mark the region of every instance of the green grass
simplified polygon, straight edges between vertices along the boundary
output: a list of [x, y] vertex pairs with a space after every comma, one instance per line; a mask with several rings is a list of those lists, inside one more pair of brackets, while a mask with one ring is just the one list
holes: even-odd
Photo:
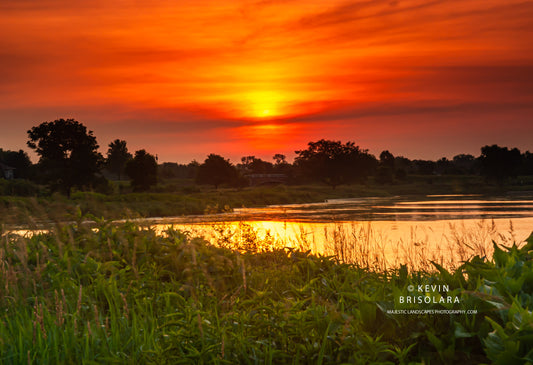
[[[256, 242], [253, 233], [239, 247], [231, 249], [231, 241], [221, 239], [221, 248], [173, 229], [160, 236], [150, 229], [130, 223], [117, 225], [102, 220], [95, 231], [80, 223], [86, 218], [79, 214], [75, 223], [55, 226], [50, 232], [23, 237], [3, 231], [0, 246], [0, 363], [28, 364], [91, 363], [223, 364], [394, 363], [481, 363], [520, 364], [533, 360], [533, 259], [533, 237], [524, 247], [496, 248], [491, 262], [476, 256], [451, 273], [438, 266], [432, 272], [412, 271], [403, 266], [398, 270], [383, 272], [343, 263], [332, 257], [315, 256], [305, 251], [289, 250]], [[418, 295], [435, 297], [458, 296], [459, 304], [406, 304], [399, 298]], [[477, 310], [477, 314], [419, 315], [395, 314], [390, 311], [411, 309], [442, 310]], [[450, 292], [413, 293], [409, 288], [425, 285], [449, 284]]]

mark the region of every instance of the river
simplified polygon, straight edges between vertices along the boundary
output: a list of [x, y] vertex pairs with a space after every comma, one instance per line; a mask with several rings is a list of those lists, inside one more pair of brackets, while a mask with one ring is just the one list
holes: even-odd
[[500, 197], [484, 197], [476, 195], [432, 195], [417, 199], [403, 197], [377, 198], [337, 199], [320, 203], [306, 204], [276, 205], [263, 208], [247, 208], [237, 209], [230, 213], [202, 216], [153, 219], [151, 224], [160, 232], [171, 227], [188, 231], [196, 235], [202, 235], [216, 244], [232, 241], [242, 248], [252, 247], [260, 250], [270, 246], [297, 248], [326, 255], [335, 255], [343, 261], [381, 269], [395, 268], [402, 264], [418, 269], [433, 269], [432, 260], [447, 268], [457, 267], [461, 262], [475, 255], [490, 257], [492, 253], [493, 241], [508, 246], [514, 243], [522, 244], [533, 231], [533, 193]]

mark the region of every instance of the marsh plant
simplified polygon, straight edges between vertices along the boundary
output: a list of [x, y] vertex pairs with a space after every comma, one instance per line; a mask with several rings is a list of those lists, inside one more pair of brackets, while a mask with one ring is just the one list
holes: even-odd
[[[190, 233], [203, 235], [214, 245], [241, 251], [260, 252], [276, 249], [286, 249], [304, 251], [327, 256], [334, 256], [337, 261], [376, 271], [399, 269], [403, 264], [413, 270], [435, 271], [434, 262], [448, 269], [454, 270], [474, 256], [491, 258], [493, 250], [493, 242], [507, 246], [516, 241], [511, 220], [507, 231], [499, 232], [493, 220], [479, 220], [473, 227], [465, 226], [464, 222], [448, 223], [446, 230], [439, 236], [429, 227], [410, 226], [408, 234], [396, 239], [389, 237], [386, 232], [377, 228], [370, 222], [339, 222], [323, 225], [322, 232], [317, 232], [315, 227], [310, 227], [303, 223], [299, 224], [291, 222], [291, 229], [286, 228], [281, 232], [273, 232], [252, 222], [240, 221], [235, 222], [221, 221], [200, 225], [201, 229], [191, 229]], [[519, 246], [525, 242], [518, 242]]]
[[[432, 272], [414, 270], [404, 265], [397, 269], [375, 270], [371, 258], [367, 267], [344, 262], [340, 258], [314, 254], [308, 251], [250, 244], [254, 237], [251, 231], [241, 237], [239, 249], [214, 245], [203, 239], [171, 228], [159, 235], [154, 229], [129, 222], [118, 224], [100, 220], [95, 228], [83, 225], [79, 223], [52, 226], [48, 231], [23, 236], [3, 231], [0, 245], [0, 363], [28, 364], [89, 363], [171, 364], [182, 363], [249, 364], [324, 363], [481, 363], [520, 364], [533, 360], [533, 318], [530, 309], [533, 304], [533, 236], [522, 246], [500, 247], [494, 244], [492, 258], [475, 256], [453, 271], [436, 264]], [[398, 304], [398, 296], [407, 294], [412, 286], [446, 284], [450, 292], [431, 294], [459, 296], [460, 303], [431, 303], [414, 309], [454, 311], [446, 315], [415, 315], [397, 314], [396, 309], [410, 309], [404, 304]]]

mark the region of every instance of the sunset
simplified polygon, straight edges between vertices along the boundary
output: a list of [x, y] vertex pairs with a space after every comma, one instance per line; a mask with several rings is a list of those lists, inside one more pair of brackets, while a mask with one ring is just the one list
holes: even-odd
[[532, 364], [533, 354], [533, 1], [515, 0], [120, 0], [0, 0], [0, 364]]
[[116, 138], [126, 139], [132, 148], [145, 148], [165, 161], [185, 162], [203, 159], [208, 152], [219, 153], [235, 161], [247, 153], [270, 159], [274, 153], [283, 153], [292, 158], [294, 151], [319, 138], [352, 140], [376, 154], [385, 149], [410, 158], [450, 158], [459, 153], [478, 154], [481, 145], [494, 143], [528, 149], [533, 128], [533, 51], [529, 44], [533, 34], [533, 4], [519, 1], [377, 1], [373, 2], [309, 1], [242, 1], [225, 3], [216, 1], [70, 2], [55, 0], [33, 1], [5, 1], [0, 6], [1, 55], [0, 120], [2, 128], [0, 143], [6, 148], [17, 149], [25, 147], [26, 130], [39, 123], [60, 118], [75, 118], [92, 129], [103, 147]]

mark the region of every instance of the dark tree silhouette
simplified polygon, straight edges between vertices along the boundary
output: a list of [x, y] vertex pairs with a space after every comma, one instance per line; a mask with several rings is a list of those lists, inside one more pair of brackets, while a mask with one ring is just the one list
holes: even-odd
[[460, 154], [453, 157], [453, 164], [455, 169], [457, 173], [464, 174], [470, 174], [474, 173], [476, 166], [476, 159], [473, 155], [469, 154]]
[[479, 157], [481, 165], [481, 172], [487, 179], [492, 180], [501, 185], [509, 178], [516, 176], [521, 163], [522, 156], [520, 152], [516, 147], [510, 150], [506, 147], [501, 147], [497, 145], [488, 146], [488, 145], [481, 148], [481, 156]]
[[392, 153], [387, 150], [381, 152], [379, 159], [379, 166], [376, 173], [375, 178], [376, 176], [376, 182], [382, 184], [389, 183], [389, 184], [393, 182], [395, 159]]
[[363, 181], [375, 170], [377, 163], [375, 157], [369, 154], [367, 150], [361, 150], [359, 146], [355, 146], [354, 142], [348, 142], [344, 145], [339, 141], [332, 141], [323, 139], [316, 142], [309, 142], [307, 150], [296, 151], [295, 163], [308, 178], [322, 181], [334, 188], [341, 184], [352, 183], [358, 181]]
[[121, 180], [121, 176], [125, 169], [127, 162], [132, 159], [132, 155], [128, 152], [127, 145], [126, 141], [122, 140], [116, 139], [108, 145], [107, 157], [106, 162], [109, 170], [117, 176], [119, 180]]
[[278, 165], [287, 164], [286, 157], [284, 154], [276, 154], [273, 156], [273, 160], [274, 160], [276, 165]]
[[198, 167], [196, 181], [199, 184], [207, 184], [214, 185], [215, 189], [218, 189], [218, 186], [222, 184], [232, 184], [237, 180], [238, 174], [236, 169], [230, 162], [219, 155], [214, 154], [210, 154], [203, 163]]
[[395, 158], [392, 153], [391, 153], [387, 150], [383, 150], [385, 151], [382, 151], [379, 157], [380, 161], [380, 165], [384, 167], [388, 167], [389, 168], [394, 169], [395, 163]]
[[254, 156], [246, 156], [241, 158], [241, 164], [237, 166], [246, 173], [258, 174], [271, 173], [273, 170], [273, 164], [269, 162], [263, 160]]
[[145, 191], [157, 183], [157, 170], [158, 168], [156, 158], [143, 149], [135, 152], [135, 155], [133, 159], [127, 162], [125, 171], [131, 180], [131, 185], [134, 191]]
[[22, 150], [16, 151], [4, 150], [0, 148], [0, 162], [10, 167], [15, 169], [14, 174], [15, 178], [28, 178], [30, 168], [32, 164], [26, 152]]
[[88, 131], [84, 125], [73, 119], [59, 119], [52, 122], [44, 122], [28, 131], [29, 139], [27, 143], [30, 148], [34, 149], [40, 157], [39, 163], [40, 177], [54, 190], [61, 190], [69, 196], [73, 187], [92, 186], [96, 181], [96, 174], [103, 162], [103, 156], [97, 152], [98, 146], [96, 139], [92, 131]]

